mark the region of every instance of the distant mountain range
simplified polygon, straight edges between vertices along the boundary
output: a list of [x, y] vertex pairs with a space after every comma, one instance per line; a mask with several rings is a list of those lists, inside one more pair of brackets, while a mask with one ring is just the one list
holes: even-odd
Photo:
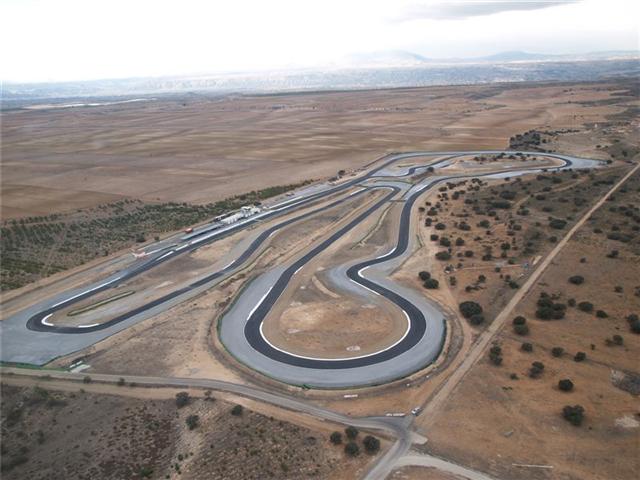
[[582, 54], [565, 54], [559, 55], [531, 53], [520, 51], [509, 51], [481, 57], [461, 58], [448, 58], [436, 59], [427, 57], [411, 52], [399, 50], [363, 53], [348, 56], [333, 65], [344, 67], [379, 67], [386, 66], [390, 67], [403, 66], [464, 64], [485, 63], [535, 62], [540, 61], [580, 61], [636, 58], [640, 55], [639, 51], [616, 51], [594, 52]]
[[240, 93], [266, 93], [300, 91], [413, 87], [439, 85], [539, 81], [592, 81], [615, 77], [638, 77], [640, 73], [640, 58], [637, 51], [597, 52], [579, 55], [548, 55], [514, 51], [483, 57], [467, 59], [432, 59], [407, 51], [388, 51], [354, 55], [323, 68], [263, 72], [118, 79], [49, 83], [4, 83], [0, 106], [4, 110], [42, 104], [58, 104], [65, 107], [92, 107], [95, 102], [86, 100], [109, 98], [108, 102], [118, 102], [161, 94], [183, 94], [205, 92], [217, 94]]

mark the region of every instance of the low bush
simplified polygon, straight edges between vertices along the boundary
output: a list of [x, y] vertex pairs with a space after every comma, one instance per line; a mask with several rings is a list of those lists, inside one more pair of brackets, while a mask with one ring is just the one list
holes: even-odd
[[556, 218], [552, 219], [551, 219], [549, 223], [549, 227], [556, 229], [563, 229], [566, 227], [567, 223], [566, 221], [559, 219], [554, 219]]
[[337, 431], [334, 431], [330, 436], [330, 442], [335, 445], [340, 445], [342, 442], [342, 433]]
[[515, 325], [514, 326], [514, 332], [519, 335], [523, 336], [528, 335], [529, 331], [529, 327], [525, 324], [517, 324]]
[[566, 309], [566, 305], [559, 303], [554, 302], [551, 297], [543, 292], [540, 297], [537, 303], [536, 317], [543, 320], [560, 319], [564, 318]]
[[353, 440], [358, 436], [359, 432], [357, 428], [352, 426], [349, 426], [345, 428], [345, 433], [348, 439]]
[[513, 325], [522, 325], [526, 324], [526, 318], [523, 316], [516, 316], [513, 320]]
[[568, 392], [573, 390], [574, 386], [573, 382], [569, 379], [560, 379], [558, 383], [558, 388], [562, 391]]
[[525, 352], [532, 352], [533, 350], [533, 346], [531, 343], [525, 342], [521, 344], [521, 350]]
[[587, 353], [579, 351], [581, 352], [577, 352], [574, 357], [574, 361], [579, 362], [581, 362], [585, 360], [586, 358], [586, 354]]
[[235, 405], [231, 410], [231, 414], [234, 416], [241, 416], [243, 412], [243, 407], [240, 405]]
[[529, 370], [529, 376], [532, 378], [538, 378], [542, 373], [544, 369], [544, 365], [542, 362], [536, 361], [534, 362], [533, 362]]
[[575, 275], [568, 278], [569, 282], [576, 285], [580, 285], [584, 283], [584, 277], [580, 275]]
[[583, 301], [578, 303], [577, 306], [579, 310], [589, 313], [593, 311], [594, 307], [593, 304], [587, 301]]
[[584, 417], [584, 409], [581, 405], [569, 406], [570, 405], [563, 407], [563, 418], [575, 426], [579, 426], [582, 424]]
[[190, 397], [188, 393], [189, 392], [184, 391], [180, 392], [179, 392], [175, 395], [176, 407], [181, 408], [185, 406], [189, 403]]
[[199, 423], [199, 416], [194, 414], [193, 415], [189, 415], [186, 419], [186, 425], [188, 426], [189, 430], [193, 430], [198, 427]]
[[473, 315], [482, 314], [483, 310], [481, 305], [473, 301], [465, 301], [459, 304], [459, 309], [463, 316], [468, 319], [472, 317]]
[[423, 286], [427, 289], [437, 289], [439, 286], [439, 281], [433, 278], [428, 278], [423, 284]]
[[451, 255], [449, 252], [445, 251], [440, 251], [435, 254], [435, 258], [441, 261], [446, 261], [451, 259]]
[[360, 449], [356, 442], [351, 441], [346, 444], [344, 448], [345, 453], [349, 456], [354, 457], [358, 456], [360, 453]]
[[367, 435], [363, 440], [363, 444], [365, 448], [365, 451], [369, 454], [376, 454], [380, 449], [380, 442], [377, 438], [370, 435]]

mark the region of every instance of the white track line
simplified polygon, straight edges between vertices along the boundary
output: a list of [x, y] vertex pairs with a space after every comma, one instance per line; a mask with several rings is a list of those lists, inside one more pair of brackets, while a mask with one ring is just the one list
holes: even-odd
[[172, 250], [168, 252], [157, 258], [156, 261], [158, 261], [168, 256], [169, 255], [173, 254], [175, 252]]
[[268, 291], [264, 294], [260, 300], [254, 307], [249, 314], [247, 318], [248, 321], [257, 309], [259, 307], [270, 292], [272, 290], [273, 286], [271, 287], [270, 287]]
[[46, 321], [46, 320], [52, 316], [52, 312], [51, 314], [49, 314], [42, 319], [42, 323], [45, 325], [50, 326], [55, 326], [51, 323]]
[[84, 291], [66, 299], [51, 306], [50, 308], [54, 308], [62, 304], [81, 296], [85, 294], [96, 290], [106, 285], [110, 284], [115, 280], [111, 280], [109, 281], [104, 283], [90, 289]]

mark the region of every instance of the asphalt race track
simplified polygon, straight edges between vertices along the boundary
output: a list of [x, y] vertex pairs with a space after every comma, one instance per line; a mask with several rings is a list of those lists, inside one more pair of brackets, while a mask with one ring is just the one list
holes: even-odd
[[[252, 368], [284, 382], [331, 388], [381, 383], [405, 376], [433, 362], [442, 349], [446, 327], [439, 309], [419, 294], [391, 282], [386, 274], [410, 252], [410, 226], [412, 209], [417, 199], [434, 186], [443, 182], [484, 176], [504, 177], [543, 170], [540, 166], [513, 170], [498, 170], [480, 175], [433, 176], [416, 185], [409, 186], [394, 182], [393, 178], [411, 175], [420, 169], [444, 167], [454, 158], [464, 155], [499, 154], [503, 151], [476, 151], [472, 152], [416, 152], [388, 155], [381, 164], [363, 175], [337, 186], [289, 200], [239, 225], [217, 232], [204, 228], [182, 239], [182, 244], [159, 250], [153, 256], [113, 275], [96, 284], [59, 295], [0, 322], [2, 337], [2, 361], [44, 364], [56, 357], [79, 350], [208, 289], [218, 281], [245, 264], [276, 231], [326, 210], [373, 189], [386, 190], [387, 194], [289, 265], [278, 266], [249, 283], [220, 321], [220, 337], [227, 350], [240, 361]], [[365, 298], [373, 294], [381, 296], [397, 305], [407, 317], [407, 330], [400, 340], [380, 351], [361, 356], [333, 359], [305, 357], [287, 352], [269, 343], [262, 332], [263, 321], [288, 286], [293, 276], [311, 260], [362, 222], [394, 197], [404, 200], [395, 248], [376, 258], [344, 266], [335, 280], [344, 284], [345, 288]], [[338, 194], [356, 185], [364, 187], [350, 195], [283, 221], [264, 230], [227, 266], [190, 284], [105, 322], [75, 327], [54, 325], [48, 319], [58, 311], [113, 287], [183, 253], [194, 250], [256, 223], [307, 207]], [[529, 152], [530, 155], [553, 157], [562, 161], [564, 165], [545, 169], [592, 168], [601, 162], [560, 155]], [[413, 157], [446, 157], [399, 172], [389, 172], [387, 168], [399, 160]]]

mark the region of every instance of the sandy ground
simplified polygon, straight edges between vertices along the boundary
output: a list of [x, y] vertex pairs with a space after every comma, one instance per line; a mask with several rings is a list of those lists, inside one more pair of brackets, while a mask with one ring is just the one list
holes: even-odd
[[66, 211], [134, 196], [146, 201], [177, 201], [206, 202], [268, 186], [333, 176], [339, 170], [360, 167], [387, 152], [404, 150], [502, 148], [512, 134], [540, 126], [573, 127], [600, 118], [603, 113], [619, 111], [620, 107], [585, 105], [578, 102], [605, 99], [620, 86], [603, 84], [574, 86], [525, 84], [506, 86], [431, 87], [427, 88], [320, 94], [316, 93], [257, 97], [234, 96], [213, 101], [204, 96], [68, 110], [19, 111], [3, 114], [2, 177], [2, 218]]

